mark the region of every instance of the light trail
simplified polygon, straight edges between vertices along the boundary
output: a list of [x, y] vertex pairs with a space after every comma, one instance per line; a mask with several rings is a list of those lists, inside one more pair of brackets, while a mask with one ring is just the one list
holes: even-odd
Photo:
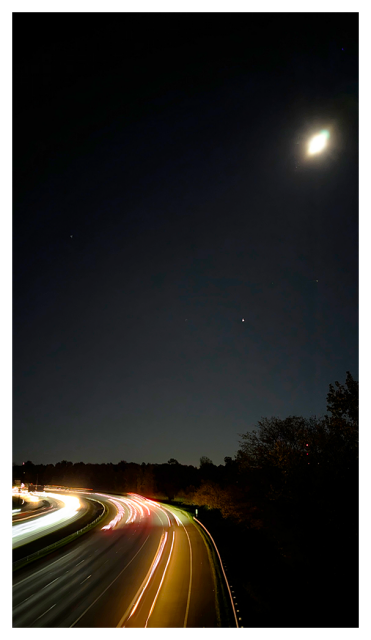
[[147, 506], [140, 503], [138, 499], [130, 498], [123, 497], [114, 499], [108, 495], [99, 493], [97, 495], [107, 498], [110, 502], [114, 504], [118, 512], [116, 516], [109, 524], [102, 527], [102, 530], [106, 530], [113, 529], [122, 519], [125, 513], [122, 507], [122, 504], [126, 506], [129, 512], [125, 524], [129, 524], [135, 522], [137, 518], [140, 519], [144, 517], [143, 507], [145, 507], [149, 516], [150, 512]]
[[132, 499], [137, 501], [141, 506], [147, 510], [147, 515], [150, 515], [150, 511], [148, 507], [145, 503], [146, 499], [139, 495], [137, 494], [131, 493], [128, 495], [133, 496], [135, 497]]
[[133, 510], [133, 516], [131, 520], [128, 521], [130, 522], [134, 522], [138, 515], [138, 518], [143, 517], [143, 511], [141, 507], [136, 502], [131, 499], [127, 498], [122, 499], [128, 506], [130, 505]]
[[153, 501], [154, 500], [147, 499], [147, 503], [148, 502], [157, 508], [161, 511], [163, 512], [166, 517], [168, 522], [169, 528], [171, 525], [171, 523], [168, 515], [165, 510], [161, 507], [160, 506], [157, 502]]
[[[102, 530], [107, 530], [112, 529], [120, 522], [123, 517], [125, 513], [125, 512], [121, 504], [117, 501], [111, 498], [109, 498], [110, 502], [113, 503], [117, 510], [117, 514], [113, 520], [102, 528]], [[97, 494], [102, 496], [104, 494]]]
[[183, 526], [185, 532], [187, 536], [189, 546], [190, 558], [190, 575], [188, 593], [187, 601], [186, 610], [184, 621], [184, 628], [186, 628], [187, 624], [189, 610], [191, 593], [192, 585], [192, 548], [189, 535], [187, 530], [184, 524], [178, 516], [173, 512], [169, 510], [169, 511], [173, 516], [176, 520], [177, 524]]
[[174, 543], [175, 533], [173, 530], [173, 534], [172, 543], [169, 555], [163, 574], [162, 578], [155, 597], [153, 602], [148, 616], [145, 624], [145, 628], [147, 628], [148, 622], [151, 615], [155, 606], [159, 593], [161, 589], [170, 560], [172, 553]]
[[127, 505], [128, 511], [129, 509], [129, 514], [127, 520], [126, 519], [126, 524], [128, 524], [132, 522], [134, 522], [135, 518], [135, 512], [129, 502]]
[[80, 502], [77, 497], [69, 496], [63, 496], [46, 493], [46, 497], [58, 500], [64, 504], [64, 506], [53, 513], [49, 513], [42, 515], [36, 519], [34, 519], [30, 522], [24, 522], [12, 525], [12, 536], [13, 544], [38, 532], [41, 532], [60, 523], [60, 524], [64, 523], [74, 517], [80, 508]]
[[[132, 609], [127, 621], [133, 616], [140, 602], [149, 583], [160, 560], [165, 546], [168, 534], [166, 531], [161, 537], [160, 544], [156, 555], [152, 563], [149, 571], [144, 581], [140, 589], [140, 593]], [[121, 627], [122, 625], [123, 619], [120, 621], [118, 626]]]

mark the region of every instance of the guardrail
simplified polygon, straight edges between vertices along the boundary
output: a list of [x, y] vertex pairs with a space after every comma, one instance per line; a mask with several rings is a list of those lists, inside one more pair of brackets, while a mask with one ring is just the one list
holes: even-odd
[[229, 594], [235, 621], [237, 629], [239, 627], [238, 620], [234, 602], [228, 581], [224, 570], [223, 565], [219, 551], [213, 538], [210, 533], [202, 523], [195, 517], [192, 519], [199, 524], [205, 531], [213, 543], [215, 549], [219, 559], [220, 565], [225, 581]]
[[104, 516], [106, 514], [107, 508], [104, 504], [99, 501], [89, 498], [97, 502], [103, 506], [103, 511], [95, 520], [79, 530], [46, 547], [15, 562], [12, 567], [13, 571], [14, 571], [31, 562], [46, 555], [54, 550], [59, 547], [69, 543], [70, 542], [98, 524], [98, 523]]

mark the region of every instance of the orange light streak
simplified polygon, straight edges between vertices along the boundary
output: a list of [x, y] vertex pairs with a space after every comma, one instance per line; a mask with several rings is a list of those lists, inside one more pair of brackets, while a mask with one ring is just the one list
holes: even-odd
[[165, 567], [162, 578], [155, 597], [153, 602], [148, 616], [145, 624], [145, 628], [147, 628], [148, 622], [151, 615], [155, 606], [162, 584], [164, 580], [165, 576], [170, 560], [173, 548], [174, 542], [175, 533], [173, 530], [173, 534], [172, 543], [169, 555], [166, 566]]
[[128, 618], [128, 621], [132, 617], [136, 610], [150, 581], [157, 566], [161, 558], [166, 542], [168, 534], [166, 531], [162, 536], [162, 542], [161, 542], [157, 553], [153, 562], [152, 563], [145, 586], [143, 588]]

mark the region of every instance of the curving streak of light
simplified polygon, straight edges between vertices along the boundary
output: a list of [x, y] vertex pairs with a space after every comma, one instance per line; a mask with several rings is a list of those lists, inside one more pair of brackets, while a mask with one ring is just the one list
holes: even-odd
[[129, 495], [134, 497], [130, 499], [137, 501], [135, 502], [139, 503], [147, 512], [147, 515], [150, 515], [150, 510], [146, 504], [145, 505], [146, 499], [139, 495], [138, 494], [130, 493]]
[[159, 593], [161, 589], [170, 560], [172, 553], [174, 543], [174, 539], [175, 533], [173, 530], [173, 535], [171, 547], [168, 558], [162, 577], [161, 581], [156, 594], [150, 610], [145, 624], [145, 628], [147, 628], [148, 622], [151, 615], [155, 606]]
[[23, 522], [12, 526], [12, 538], [14, 542], [22, 538], [25, 538], [32, 535], [38, 531], [41, 532], [60, 523], [60, 524], [64, 523], [76, 515], [80, 507], [80, 502], [78, 498], [73, 496], [58, 495], [50, 493], [46, 493], [42, 495], [48, 497], [58, 500], [63, 503], [63, 507], [52, 513], [48, 513], [28, 522]]
[[168, 525], [171, 526], [171, 523], [168, 515], [166, 511], [162, 508], [161, 509], [160, 505], [156, 502], [152, 500], [148, 499], [146, 500], [155, 507], [159, 509], [166, 517], [168, 521]]
[[129, 514], [126, 520], [126, 524], [128, 524], [134, 522], [135, 518], [135, 512], [132, 507], [130, 503], [127, 503], [127, 507], [129, 511]]
[[113, 529], [122, 519], [125, 513], [123, 506], [124, 504], [126, 506], [129, 512], [125, 524], [129, 524], [135, 522], [136, 519], [144, 516], [142, 506], [138, 502], [132, 499], [124, 498], [119, 498], [113, 499], [111, 496], [100, 493], [96, 494], [106, 498], [117, 508], [117, 514], [113, 520], [102, 528], [102, 530], [106, 530]]
[[143, 509], [142, 506], [139, 501], [131, 498], [131, 500], [134, 504], [136, 509], [137, 508], [138, 509], [141, 517], [145, 516], [144, 515]]
[[[116, 508], [117, 509], [117, 513], [114, 519], [108, 524], [103, 527], [102, 526], [102, 530], [107, 530], [112, 529], [120, 522], [123, 517], [125, 512], [124, 511], [123, 506], [117, 501], [111, 498], [109, 498], [110, 502], [112, 502]], [[104, 495], [102, 494], [97, 494], [100, 495]]]
[[144, 585], [141, 589], [140, 593], [134, 605], [128, 618], [129, 620], [133, 616], [148, 585], [159, 562], [161, 558], [166, 542], [168, 534], [166, 531], [162, 536], [158, 551], [148, 573], [146, 581]]

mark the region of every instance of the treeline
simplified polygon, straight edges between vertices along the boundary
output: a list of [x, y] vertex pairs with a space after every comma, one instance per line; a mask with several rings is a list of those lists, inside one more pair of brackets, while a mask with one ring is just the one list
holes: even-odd
[[197, 503], [213, 510], [203, 514], [203, 518], [213, 532], [230, 570], [231, 581], [239, 590], [239, 604], [249, 615], [243, 626], [302, 627], [358, 627], [358, 384], [348, 371], [345, 384], [330, 385], [327, 397], [327, 415], [319, 418], [288, 417], [283, 420], [275, 417], [261, 419], [254, 430], [241, 435], [240, 447], [234, 460], [229, 463], [231, 482], [224, 485], [212, 482], [203, 482], [192, 497]]
[[87, 488], [96, 491], [104, 491], [118, 493], [135, 492], [151, 498], [164, 499], [171, 501], [175, 499], [189, 504], [193, 502], [193, 498], [199, 487], [204, 484], [215, 483], [222, 486], [229, 481], [229, 467], [231, 459], [226, 457], [226, 464], [217, 466], [205, 456], [200, 459], [199, 468], [191, 465], [181, 465], [176, 459], [171, 459], [165, 464], [136, 463], [121, 461], [117, 464], [86, 464], [82, 462], [74, 463], [64, 460], [56, 464], [36, 465], [29, 461], [21, 465], [13, 465], [13, 483], [18, 479], [26, 485], [56, 485], [75, 488]]

